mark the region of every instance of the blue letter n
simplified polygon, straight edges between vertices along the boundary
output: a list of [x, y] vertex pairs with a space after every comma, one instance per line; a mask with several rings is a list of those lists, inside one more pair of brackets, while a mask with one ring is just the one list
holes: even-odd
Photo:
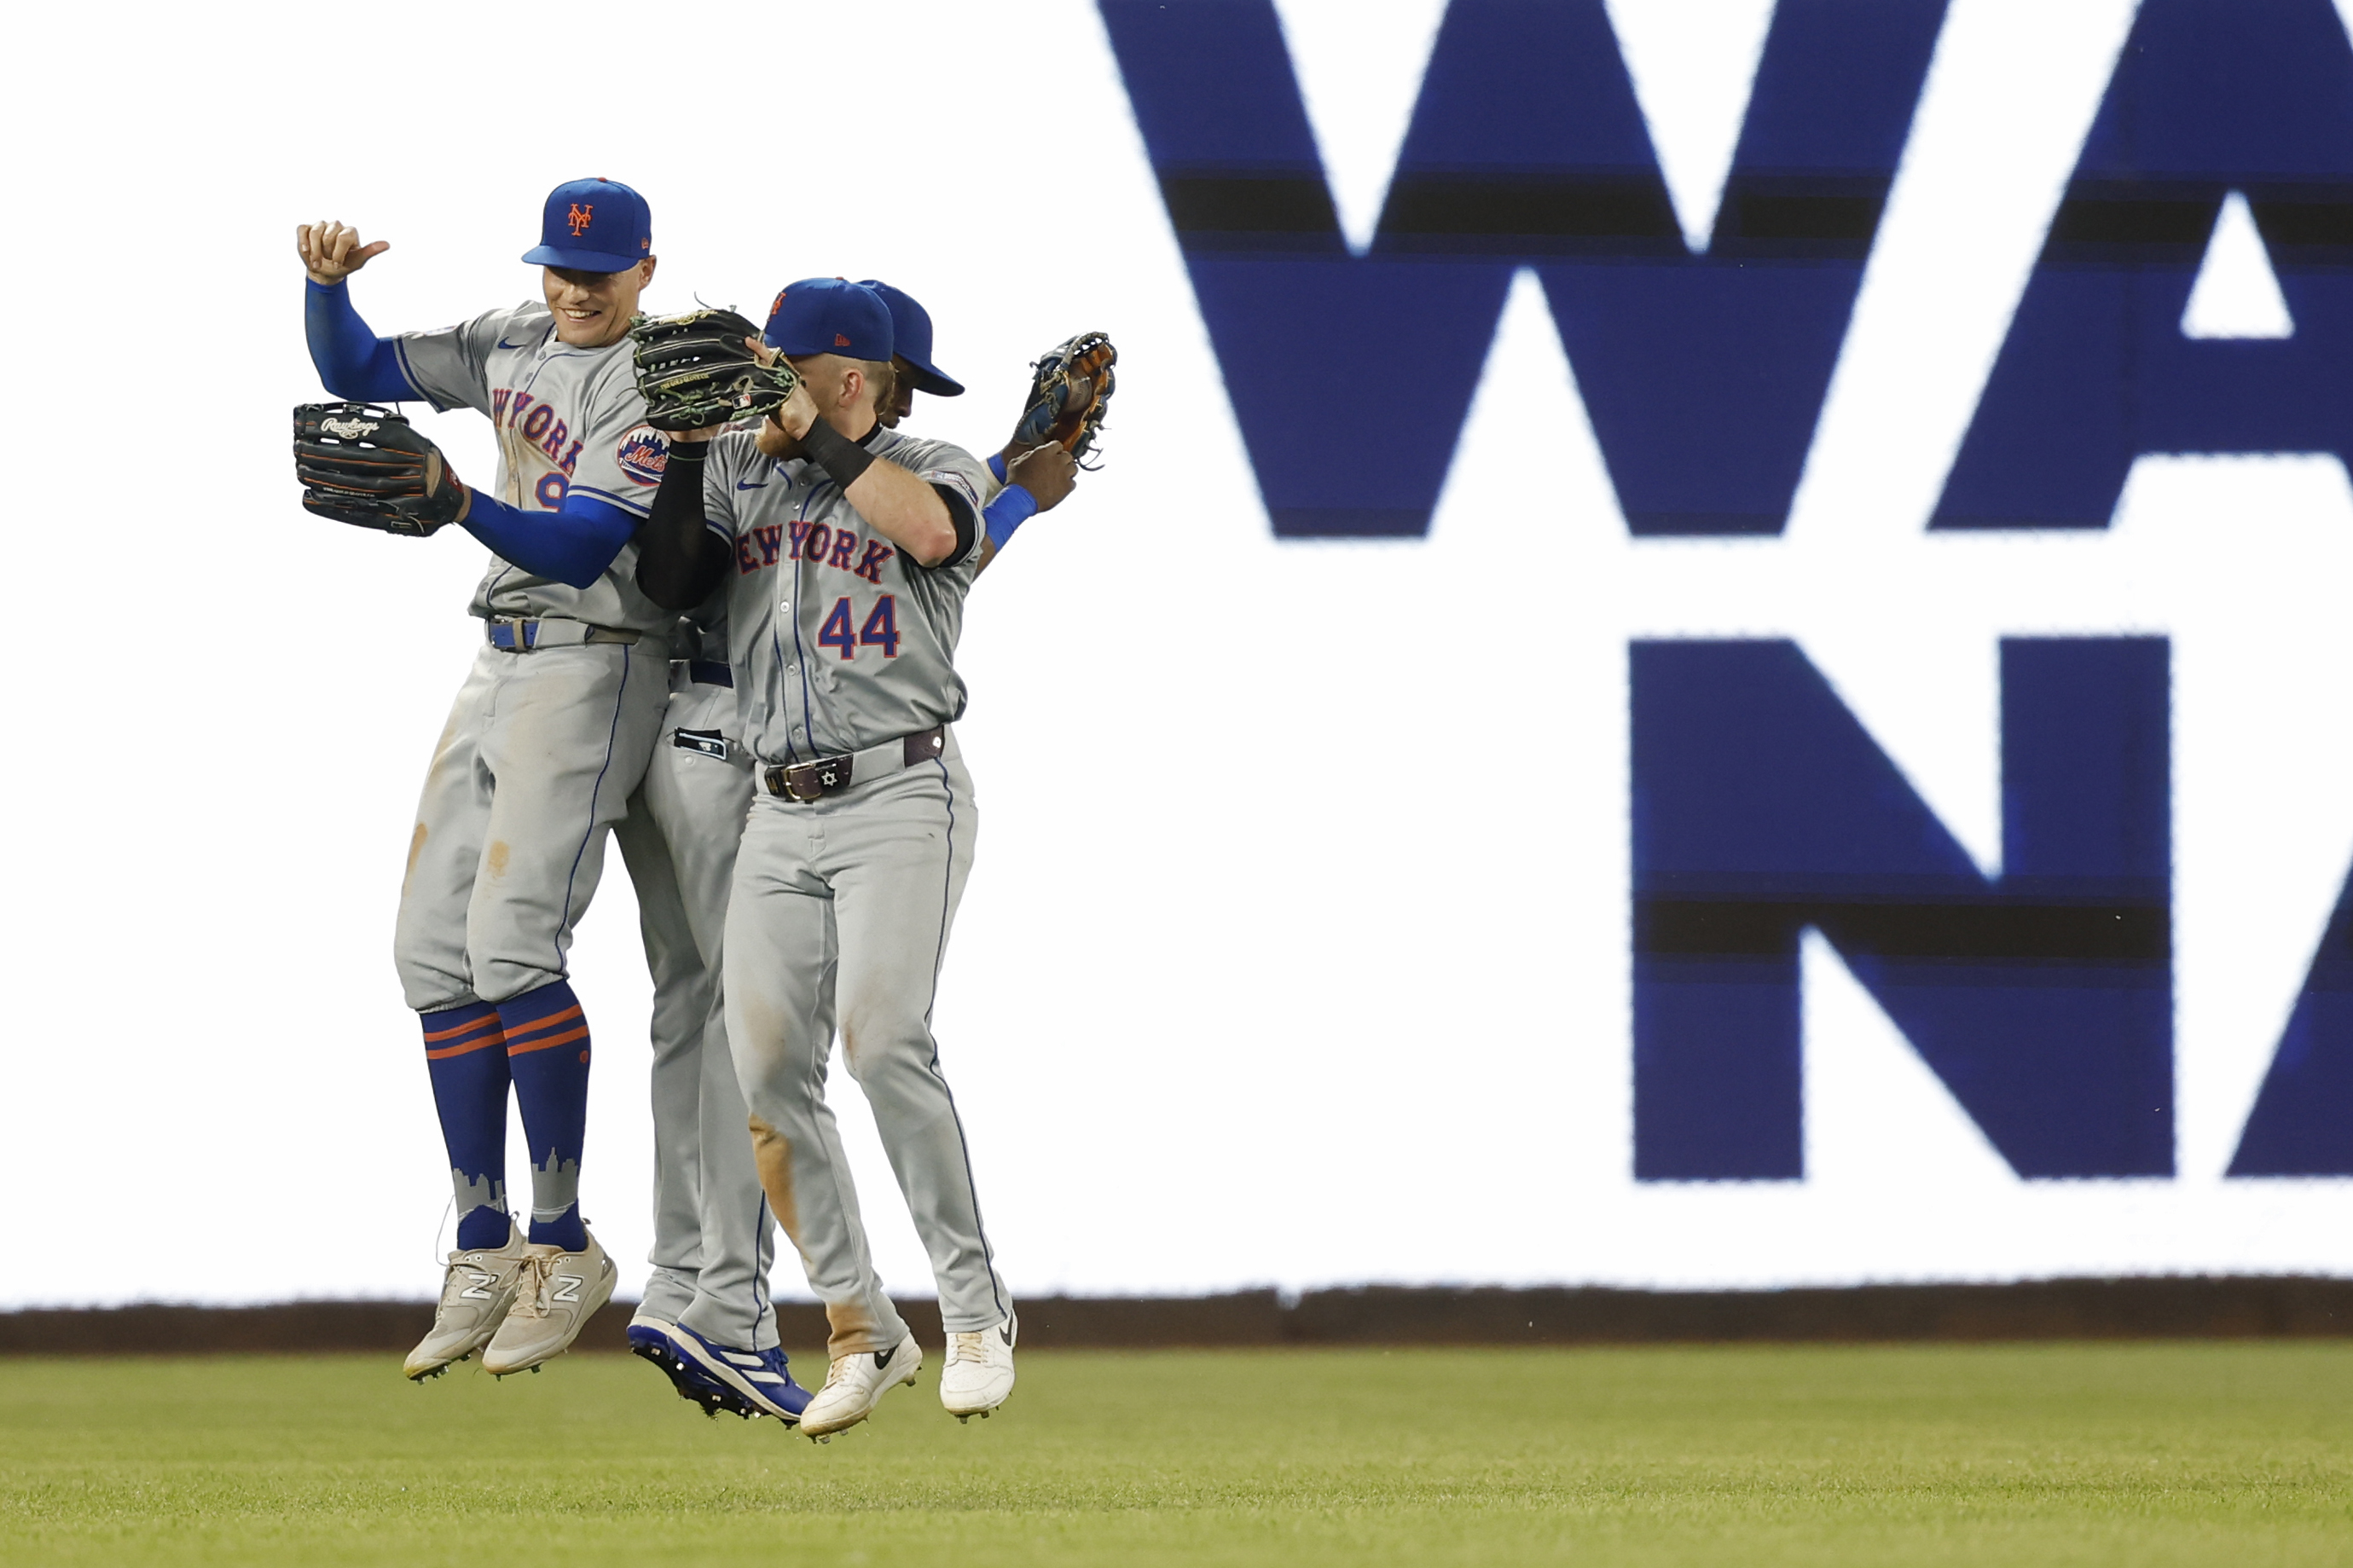
[[1989, 882], [1791, 642], [1639, 642], [1630, 649], [1633, 853], [1635, 1164], [1638, 1180], [1778, 1179], [1803, 1175], [1799, 937], [1817, 927], [2013, 1168], [2025, 1177], [2162, 1176], [2173, 1172], [2168, 646], [2161, 638], [2006, 639], [2001, 646], [2003, 873]]

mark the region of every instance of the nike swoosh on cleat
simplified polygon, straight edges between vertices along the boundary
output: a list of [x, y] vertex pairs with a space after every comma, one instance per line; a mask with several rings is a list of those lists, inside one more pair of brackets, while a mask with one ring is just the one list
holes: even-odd
[[884, 1351], [871, 1353], [878, 1371], [887, 1371], [894, 1351]]

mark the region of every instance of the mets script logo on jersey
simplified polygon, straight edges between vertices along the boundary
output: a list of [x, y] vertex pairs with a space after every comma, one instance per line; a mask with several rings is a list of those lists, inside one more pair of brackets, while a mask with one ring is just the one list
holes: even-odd
[[590, 226], [594, 204], [583, 205], [575, 203], [570, 205], [568, 219], [572, 234], [577, 237]]
[[667, 467], [667, 439], [649, 426], [640, 426], [629, 431], [621, 440], [617, 451], [617, 461], [623, 472], [633, 481], [649, 486], [658, 485]]
[[744, 530], [735, 540], [739, 574], [748, 574], [777, 564], [780, 560], [807, 561], [848, 572], [879, 585], [881, 568], [892, 556], [895, 547], [884, 540], [867, 541], [854, 531], [796, 520], [787, 525], [760, 525]]
[[355, 420], [322, 420], [321, 428], [329, 433], [349, 439], [353, 439], [372, 432], [379, 427], [379, 422]]

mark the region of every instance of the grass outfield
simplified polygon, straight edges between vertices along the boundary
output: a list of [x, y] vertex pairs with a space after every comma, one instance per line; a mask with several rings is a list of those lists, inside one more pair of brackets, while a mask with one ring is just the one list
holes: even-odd
[[936, 1359], [868, 1426], [819, 1447], [769, 1423], [710, 1422], [672, 1396], [655, 1371], [624, 1356], [576, 1356], [501, 1384], [469, 1369], [415, 1389], [388, 1357], [0, 1362], [0, 1562], [10, 1563], [664, 1564], [732, 1562], [885, 1564], [1592, 1563], [2291, 1565], [2353, 1563], [2353, 1343], [2274, 1342], [2089, 1346], [1409, 1352], [1024, 1352], [1017, 1397], [996, 1419], [959, 1427], [935, 1404]]

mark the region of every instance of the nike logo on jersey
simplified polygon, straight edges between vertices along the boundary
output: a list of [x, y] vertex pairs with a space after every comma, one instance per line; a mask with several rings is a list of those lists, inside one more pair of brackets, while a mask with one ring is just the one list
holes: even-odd
[[746, 490], [765, 488], [767, 481], [748, 481], [737, 480], [735, 488], [739, 490]]
[[501, 338], [498, 342], [497, 347], [501, 350], [516, 351], [527, 346], [522, 344], [516, 344], [508, 342]]

